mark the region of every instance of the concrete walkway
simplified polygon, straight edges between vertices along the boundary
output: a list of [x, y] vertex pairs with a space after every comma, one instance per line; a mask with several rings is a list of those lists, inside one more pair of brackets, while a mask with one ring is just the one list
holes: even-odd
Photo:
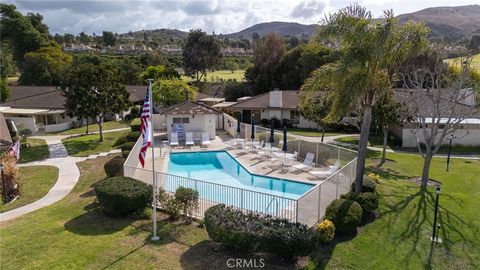
[[18, 165], [21, 167], [43, 165], [48, 165], [57, 167], [59, 170], [58, 178], [55, 184], [43, 198], [29, 204], [0, 214], [0, 222], [16, 218], [20, 216], [34, 211], [54, 203], [62, 199], [70, 193], [70, 192], [76, 184], [80, 176], [80, 172], [76, 163], [82, 161], [100, 156], [105, 156], [112, 153], [117, 153], [121, 150], [113, 150], [107, 153], [101, 153], [97, 155], [92, 155], [88, 157], [75, 157], [69, 156], [67, 151], [61, 141], [64, 138], [69, 136], [35, 136], [34, 138], [44, 139], [47, 143], [50, 155], [50, 158], [44, 160], [21, 164]]

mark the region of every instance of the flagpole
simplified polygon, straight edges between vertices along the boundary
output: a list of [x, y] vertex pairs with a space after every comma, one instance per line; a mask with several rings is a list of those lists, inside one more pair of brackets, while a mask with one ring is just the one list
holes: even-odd
[[152, 175], [153, 179], [152, 183], [153, 189], [153, 196], [152, 200], [153, 210], [152, 216], [153, 220], [153, 235], [151, 239], [152, 241], [156, 241], [160, 239], [157, 235], [157, 226], [156, 209], [157, 187], [157, 182], [155, 170], [154, 149], [154, 137], [153, 132], [154, 128], [153, 123], [153, 104], [152, 87], [152, 83], [153, 79], [147, 79], [148, 84], [150, 113], [150, 126], [151, 147], [152, 157]]

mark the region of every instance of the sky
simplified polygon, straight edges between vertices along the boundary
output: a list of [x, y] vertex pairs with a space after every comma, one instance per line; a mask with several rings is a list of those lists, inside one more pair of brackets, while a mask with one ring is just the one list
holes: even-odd
[[[49, 27], [51, 33], [67, 33], [77, 34], [83, 31], [89, 34], [95, 33], [100, 34], [103, 30], [121, 33], [146, 29], [170, 28], [186, 31], [199, 28], [209, 33], [215, 32], [225, 34], [239, 31], [257, 23], [275, 21], [296, 22], [304, 24], [312, 24], [320, 22], [324, 16], [350, 4], [355, 1], [314, 0], [191, 0], [176, 1], [172, 0], [145, 0], [141, 1], [113, 0], [94, 1], [90, 0], [4, 0], [16, 6], [21, 13], [34, 12], [42, 14], [45, 22]], [[357, 0], [359, 4], [365, 6], [376, 17], [383, 15], [383, 10], [392, 9], [396, 15], [415, 11], [430, 7], [442, 6], [478, 4], [480, 0], [419, 0]]]

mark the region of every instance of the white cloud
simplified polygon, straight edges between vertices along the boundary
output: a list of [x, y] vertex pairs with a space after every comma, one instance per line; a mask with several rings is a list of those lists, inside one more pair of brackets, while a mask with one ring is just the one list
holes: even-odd
[[326, 7], [326, 3], [324, 1], [314, 0], [306, 0], [297, 4], [290, 13], [292, 17], [297, 18], [301, 17], [306, 18], [317, 17], [322, 14], [325, 7]]

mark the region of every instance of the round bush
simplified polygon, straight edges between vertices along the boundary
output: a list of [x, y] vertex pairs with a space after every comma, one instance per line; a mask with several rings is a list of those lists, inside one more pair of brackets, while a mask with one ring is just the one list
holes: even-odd
[[334, 223], [336, 230], [339, 234], [348, 235], [354, 234], [361, 221], [363, 211], [361, 206], [353, 200], [340, 199], [336, 199], [330, 203], [326, 210], [325, 218], [330, 220]]
[[121, 176], [123, 175], [123, 165], [125, 161], [125, 158], [119, 157], [115, 157], [104, 164], [104, 170], [108, 177]]
[[130, 153], [130, 150], [123, 150], [122, 152], [121, 150], [122, 156], [122, 157], [126, 159]]
[[129, 151], [133, 149], [135, 143], [133, 142], [129, 142], [122, 144], [120, 147], [121, 151], [125, 151], [127, 150]]
[[95, 191], [101, 206], [105, 213], [114, 216], [124, 216], [129, 215], [140, 209], [145, 208], [151, 202], [152, 196], [152, 190], [150, 186], [144, 183], [128, 177], [119, 176], [121, 177], [114, 177], [103, 180], [95, 184]]
[[[362, 186], [361, 192], [374, 192], [376, 188], [376, 184], [375, 181], [367, 177], [364, 177], [363, 181]], [[351, 191], [355, 192], [355, 182], [353, 182], [351, 186]]]
[[319, 241], [323, 243], [326, 243], [332, 240], [333, 240], [335, 232], [335, 228], [334, 224], [330, 220], [326, 219], [317, 225], [317, 230], [319, 238]]
[[122, 137], [118, 138], [114, 145], [116, 146], [121, 145], [127, 142], [128, 142], [126, 137]]
[[379, 204], [379, 200], [378, 195], [376, 192], [364, 192], [357, 194], [353, 192], [350, 192], [345, 194], [341, 195], [341, 198], [353, 200], [360, 204], [363, 210], [364, 215], [365, 214], [374, 210], [378, 208]]
[[133, 131], [129, 132], [126, 136], [126, 140], [129, 142], [136, 142], [139, 137], [141, 136], [141, 132], [139, 131]]
[[141, 122], [140, 118], [137, 118], [133, 119], [130, 123], [131, 131], [140, 131]]

